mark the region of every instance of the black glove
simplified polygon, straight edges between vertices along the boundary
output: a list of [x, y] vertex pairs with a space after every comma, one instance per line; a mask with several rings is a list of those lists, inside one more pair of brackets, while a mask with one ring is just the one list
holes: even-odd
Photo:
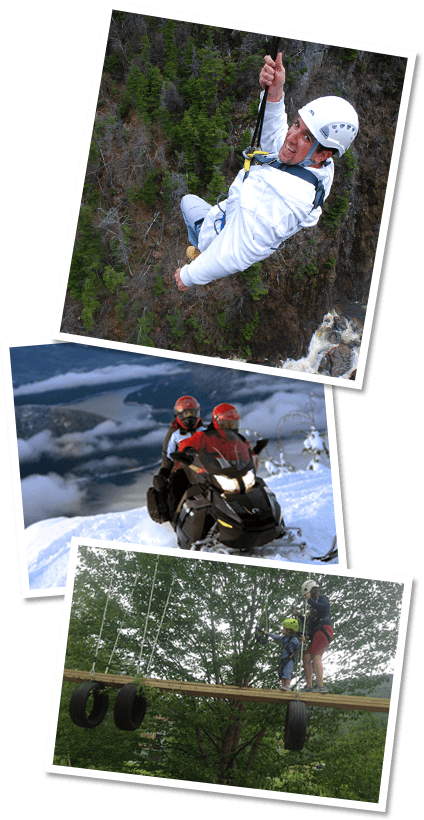
[[159, 472], [159, 474], [155, 475], [153, 478], [153, 485], [155, 489], [159, 492], [163, 491], [166, 488], [167, 484], [167, 479], [163, 473]]

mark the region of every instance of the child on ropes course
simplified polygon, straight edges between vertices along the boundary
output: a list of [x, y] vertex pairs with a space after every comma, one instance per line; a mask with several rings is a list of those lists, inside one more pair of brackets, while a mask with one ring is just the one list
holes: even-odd
[[293, 618], [286, 618], [282, 624], [282, 635], [276, 634], [264, 630], [265, 633], [274, 640], [282, 644], [281, 658], [278, 673], [280, 681], [280, 689], [284, 691], [290, 691], [291, 674], [293, 669], [295, 656], [300, 646], [300, 642], [295, 634], [299, 629], [299, 621]]

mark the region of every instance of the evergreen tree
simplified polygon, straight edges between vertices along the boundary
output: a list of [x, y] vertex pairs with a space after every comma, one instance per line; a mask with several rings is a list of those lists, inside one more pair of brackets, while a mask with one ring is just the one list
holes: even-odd
[[106, 253], [105, 248], [102, 243], [100, 232], [93, 226], [93, 212], [89, 205], [82, 205], [80, 212], [76, 239], [71, 264], [69, 282], [69, 290], [73, 298], [79, 298], [85, 282], [88, 278], [92, 279], [92, 275], [101, 272]]

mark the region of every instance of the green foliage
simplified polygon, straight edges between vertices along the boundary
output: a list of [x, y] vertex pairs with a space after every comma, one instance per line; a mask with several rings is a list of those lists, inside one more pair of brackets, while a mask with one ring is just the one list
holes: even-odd
[[242, 337], [247, 341], [251, 340], [255, 334], [256, 328], [259, 323], [259, 316], [257, 311], [250, 323], [246, 323], [243, 327], [242, 325], [240, 332]]
[[295, 279], [302, 279], [304, 275], [311, 277], [315, 276], [320, 272], [317, 265], [316, 260], [312, 260], [311, 262], [303, 264], [299, 268], [296, 272], [294, 276]]
[[103, 279], [104, 283], [108, 290], [112, 293], [117, 290], [120, 285], [124, 285], [126, 280], [126, 274], [123, 272], [118, 272], [114, 270], [111, 266], [106, 266], [103, 273]]
[[166, 316], [167, 320], [171, 328], [171, 332], [174, 339], [178, 344], [182, 342], [185, 337], [186, 333], [184, 323], [181, 312], [178, 308], [175, 308], [173, 313]]
[[100, 302], [97, 298], [99, 287], [99, 283], [94, 272], [92, 272], [85, 280], [82, 288], [81, 299], [83, 306], [81, 317], [86, 330], [91, 331], [94, 326], [94, 314], [100, 306]]
[[225, 177], [219, 169], [215, 169], [208, 187], [207, 200], [210, 204], [215, 205], [220, 194], [227, 195], [228, 191], [228, 187], [226, 183]]
[[115, 306], [115, 310], [117, 317], [120, 321], [124, 320], [126, 316], [126, 308], [130, 299], [129, 295], [122, 290], [118, 295], [117, 301]]
[[351, 148], [349, 148], [343, 156], [343, 161], [342, 166], [344, 179], [352, 180], [355, 173], [357, 163], [356, 158], [352, 153]]
[[145, 179], [140, 190], [140, 200], [147, 206], [152, 206], [156, 201], [160, 191], [160, 173], [158, 169], [154, 168], [147, 172]]
[[268, 293], [268, 289], [263, 282], [260, 275], [261, 262], [255, 263], [244, 271], [240, 273], [241, 278], [245, 281], [253, 300], [257, 301]]
[[345, 189], [342, 195], [334, 200], [333, 202], [327, 200], [324, 205], [323, 212], [321, 219], [325, 226], [334, 228], [340, 227], [348, 209], [349, 201], [349, 193], [347, 189]]
[[153, 292], [156, 297], [160, 297], [166, 291], [166, 287], [163, 280], [163, 277], [159, 272], [156, 276], [155, 281], [153, 287]]
[[138, 322], [136, 342], [139, 345], [150, 347], [154, 346], [153, 342], [149, 336], [150, 333], [153, 327], [154, 315], [153, 311], [146, 311], [142, 318]]
[[93, 226], [93, 212], [89, 205], [82, 205], [78, 223], [76, 240], [71, 263], [68, 287], [72, 298], [79, 298], [85, 281], [88, 277], [92, 278], [92, 274], [101, 271], [106, 254], [106, 250], [102, 243], [100, 232]]
[[197, 317], [192, 317], [188, 318], [186, 322], [187, 326], [193, 330], [195, 341], [200, 345], [207, 345], [211, 344], [211, 340], [210, 335], [206, 329], [202, 326], [200, 321]]
[[357, 59], [359, 55], [359, 51], [354, 49], [343, 48], [342, 51], [342, 59], [346, 62], [352, 62]]

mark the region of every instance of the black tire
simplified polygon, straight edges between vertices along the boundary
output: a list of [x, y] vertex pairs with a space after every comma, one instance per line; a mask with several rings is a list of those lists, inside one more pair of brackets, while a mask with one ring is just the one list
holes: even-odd
[[114, 720], [117, 728], [126, 731], [133, 731], [139, 727], [144, 718], [147, 706], [147, 702], [144, 696], [138, 692], [139, 688], [139, 684], [135, 683], [128, 683], [120, 689], [116, 698], [114, 709]]
[[299, 751], [303, 748], [306, 738], [308, 716], [305, 703], [301, 701], [290, 701], [287, 707], [285, 721], [284, 744], [285, 749], [293, 751]]
[[[71, 719], [75, 725], [84, 728], [93, 728], [99, 725], [103, 720], [107, 712], [109, 701], [108, 694], [104, 691], [105, 685], [98, 682], [88, 681], [83, 683], [75, 689], [71, 697], [69, 707], [69, 711]], [[87, 715], [87, 703], [91, 694], [93, 697], [93, 701], [91, 710]]]

